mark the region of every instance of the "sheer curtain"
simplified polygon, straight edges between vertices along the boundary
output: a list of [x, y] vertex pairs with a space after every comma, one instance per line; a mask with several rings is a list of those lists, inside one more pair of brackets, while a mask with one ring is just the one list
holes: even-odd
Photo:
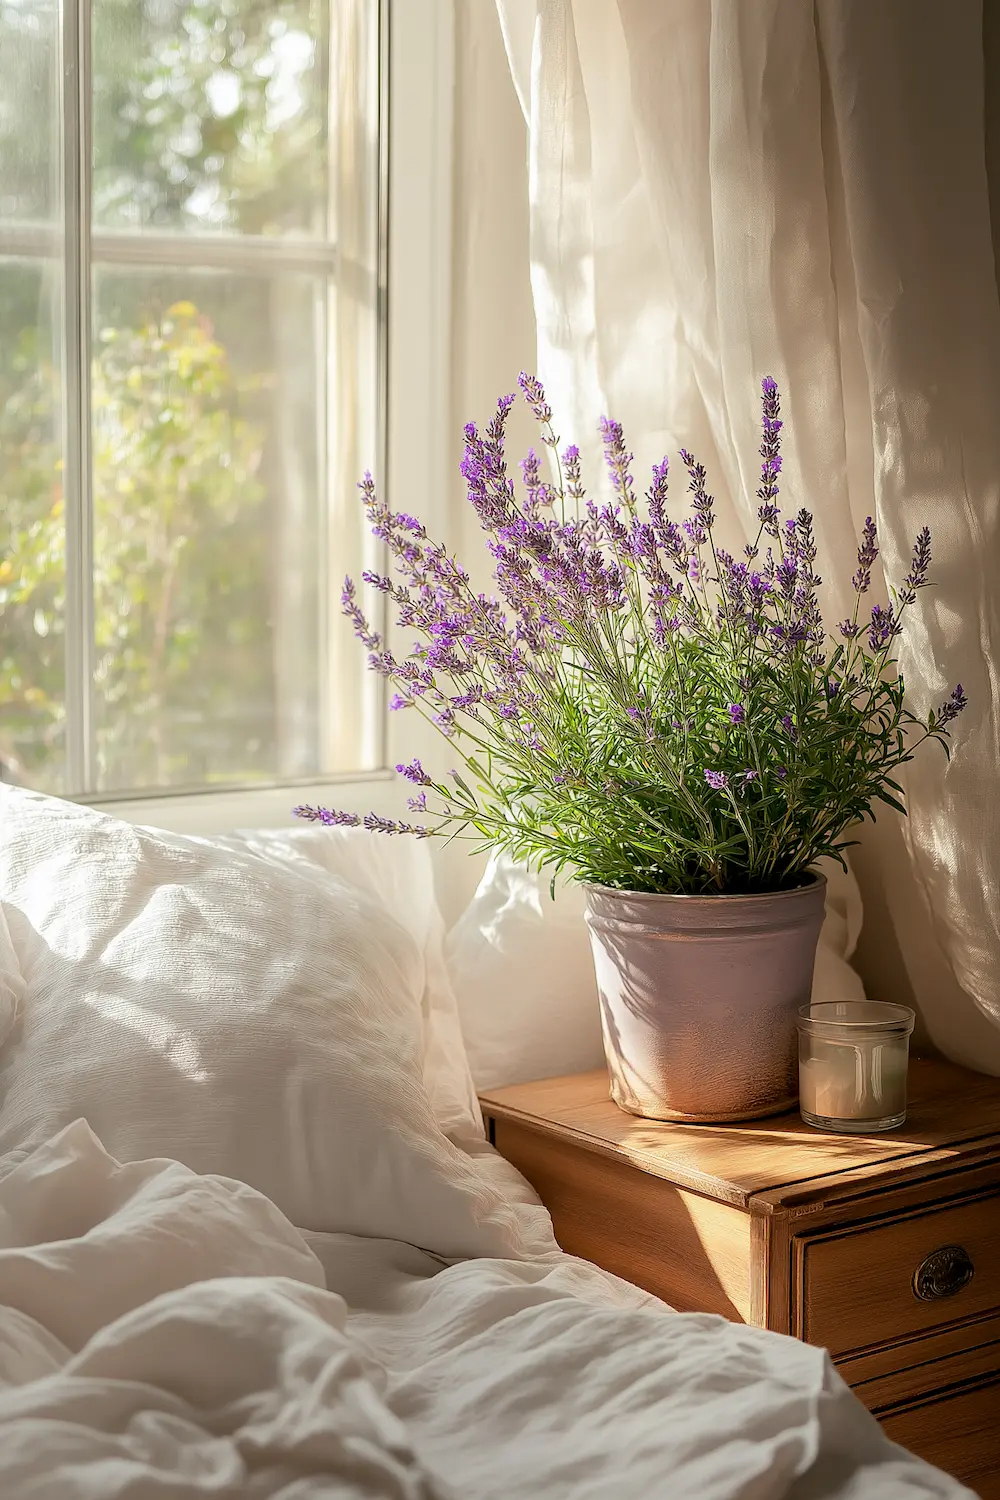
[[729, 541], [742, 544], [755, 520], [759, 380], [773, 373], [782, 391], [788, 441], [783, 483], [785, 506], [807, 505], [816, 516], [829, 620], [844, 618], [859, 528], [875, 512], [887, 577], [901, 579], [917, 529], [931, 525], [936, 586], [919, 594], [899, 650], [912, 707], [922, 713], [962, 681], [970, 700], [950, 763], [931, 745], [907, 769], [908, 821], [886, 811], [857, 859], [866, 896], [865, 973], [875, 997], [915, 1000], [929, 1038], [957, 1060], [1000, 1074], [1000, 812], [998, 781], [1000, 334], [985, 147], [983, 13], [979, 0], [817, 0], [497, 0], [512, 74], [528, 122], [532, 276], [541, 374], [569, 437], [596, 461], [596, 418], [605, 411], [621, 418], [640, 464], [689, 445], [709, 464]]

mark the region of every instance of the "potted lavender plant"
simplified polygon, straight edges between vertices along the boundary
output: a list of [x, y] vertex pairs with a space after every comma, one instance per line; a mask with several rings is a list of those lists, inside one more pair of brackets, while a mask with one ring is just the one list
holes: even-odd
[[776, 385], [764, 379], [758, 535], [738, 560], [716, 545], [705, 468], [683, 450], [690, 511], [681, 523], [668, 516], [666, 459], [640, 502], [619, 423], [601, 421], [611, 495], [600, 501], [585, 494], [577, 448], [560, 449], [540, 382], [522, 373], [519, 384], [552, 460], [546, 470], [533, 450], [521, 464], [523, 490], [519, 499], [505, 458], [505, 430], [514, 396], [503, 397], [486, 431], [467, 425], [463, 475], [494, 560], [497, 598], [476, 593], [464, 568], [410, 515], [393, 513], [377, 497], [370, 475], [360, 486], [371, 526], [394, 563], [395, 577], [366, 573], [365, 580], [392, 600], [400, 625], [422, 638], [408, 657], [396, 659], [363, 614], [350, 579], [342, 603], [376, 670], [395, 686], [390, 708], [424, 715], [452, 742], [459, 765], [439, 782], [415, 760], [396, 769], [414, 785], [413, 823], [310, 807], [295, 809], [302, 818], [418, 836], [457, 831], [585, 883], [613, 1098], [626, 1110], [658, 1118], [734, 1120], [774, 1113], [795, 1103], [795, 1012], [809, 997], [826, 881], [813, 867], [823, 856], [843, 860], [849, 830], [880, 801], [904, 812], [894, 772], [926, 738], [947, 746], [948, 726], [966, 703], [961, 687], [923, 722], [907, 708], [892, 649], [902, 613], [927, 581], [931, 534], [920, 531], [905, 580], [889, 604], [860, 613], [878, 551], [874, 522], [867, 520], [858, 556], [853, 613], [829, 639], [819, 611], [813, 519], [805, 509], [784, 520], [777, 504], [782, 424]]

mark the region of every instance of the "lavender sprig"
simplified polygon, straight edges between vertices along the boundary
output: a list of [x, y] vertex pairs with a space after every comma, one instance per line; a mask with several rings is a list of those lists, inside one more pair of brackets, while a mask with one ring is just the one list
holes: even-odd
[[420, 837], [459, 832], [515, 855], [611, 887], [684, 893], [774, 890], [796, 883], [817, 857], [842, 857], [849, 828], [881, 801], [903, 808], [895, 774], [927, 737], [947, 748], [950, 728], [968, 702], [960, 685], [924, 722], [909, 709], [892, 647], [930, 573], [931, 536], [921, 529], [899, 591], [858, 620], [879, 554], [875, 522], [866, 520], [858, 552], [855, 611], [829, 640], [819, 607], [816, 536], [808, 510], [783, 518], [778, 501], [782, 426], [777, 385], [762, 381], [758, 536], [735, 558], [716, 544], [714, 506], [703, 465], [682, 449], [688, 480], [687, 515], [668, 514], [668, 461], [655, 465], [642, 507], [623, 430], [611, 417], [600, 423], [612, 499], [587, 499], [576, 445], [558, 451], [548, 400], [540, 381], [524, 372], [517, 383], [561, 478], [550, 485], [534, 450], [522, 461], [520, 498], [507, 469], [506, 432], [514, 397], [503, 396], [485, 429], [467, 425], [462, 472], [494, 566], [497, 597], [475, 592], [468, 571], [409, 512], [394, 513], [380, 501], [369, 474], [359, 485], [368, 521], [388, 558], [387, 570], [367, 569], [363, 580], [392, 606], [402, 632], [416, 638], [410, 650], [390, 649], [365, 616], [352, 580], [345, 581], [341, 604], [374, 669], [392, 684], [391, 708], [421, 715], [452, 743], [463, 769], [437, 782], [418, 760], [398, 763], [397, 773], [412, 788], [408, 808], [430, 823], [306, 806], [296, 814], [321, 824]]
[[779, 509], [777, 503], [779, 490], [778, 479], [782, 466], [781, 441], [780, 436], [783, 424], [780, 418], [780, 399], [776, 383], [771, 377], [765, 377], [762, 383], [762, 439], [759, 452], [762, 459], [761, 480], [757, 493], [759, 501], [758, 516], [764, 532], [775, 539], [778, 535]]
[[331, 827], [362, 827], [369, 831], [393, 835], [406, 835], [422, 838], [430, 835], [431, 829], [380, 816], [372, 812], [362, 815], [303, 804], [293, 809], [293, 814], [302, 819], [319, 823]]
[[[858, 569], [852, 580], [852, 586], [859, 595], [867, 592], [870, 586], [872, 568], [879, 555], [876, 527], [872, 516], [867, 516], [864, 527], [862, 543], [858, 551]], [[929, 530], [925, 528], [929, 550], [930, 536]]]

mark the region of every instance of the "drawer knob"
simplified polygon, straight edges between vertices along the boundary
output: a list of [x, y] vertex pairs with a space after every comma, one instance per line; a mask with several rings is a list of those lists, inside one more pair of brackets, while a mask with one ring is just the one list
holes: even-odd
[[970, 1256], [963, 1246], [949, 1245], [936, 1250], [927, 1256], [914, 1273], [912, 1285], [915, 1296], [921, 1300], [930, 1301], [943, 1299], [957, 1294], [972, 1280], [975, 1268]]

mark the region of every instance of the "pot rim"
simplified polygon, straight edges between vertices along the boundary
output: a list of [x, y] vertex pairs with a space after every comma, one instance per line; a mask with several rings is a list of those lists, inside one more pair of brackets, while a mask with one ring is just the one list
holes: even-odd
[[827, 885], [826, 875], [819, 871], [810, 870], [800, 884], [784, 890], [769, 892], [701, 894], [666, 893], [629, 890], [606, 886], [595, 882], [579, 882], [585, 892], [614, 900], [682, 903], [734, 903], [738, 901], [750, 903], [772, 902], [800, 897], [807, 892], [812, 892]]

